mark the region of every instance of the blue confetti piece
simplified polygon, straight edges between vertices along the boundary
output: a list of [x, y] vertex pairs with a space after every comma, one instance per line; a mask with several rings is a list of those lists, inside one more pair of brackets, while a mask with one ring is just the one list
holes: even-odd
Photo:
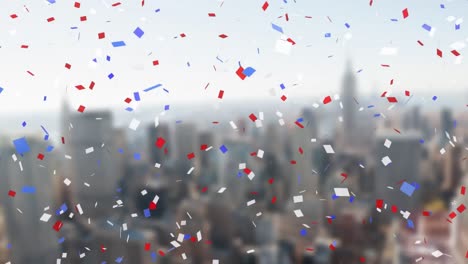
[[325, 38], [330, 38], [331, 37], [331, 33], [325, 33], [324, 37], [325, 35]]
[[151, 254], [152, 262], [156, 262], [157, 256], [155, 252], [151, 252]]
[[106, 58], [106, 60], [110, 62], [111, 61], [111, 57], [107, 55]]
[[393, 18], [389, 20], [393, 21], [391, 22], [398, 22], [398, 19]]
[[124, 151], [121, 147], [120, 149], [119, 147], [118, 152], [122, 154], [123, 152], [124, 154]]
[[190, 62], [187, 62], [187, 66], [190, 67]]
[[117, 42], [112, 42], [112, 46], [115, 47], [119, 47], [126, 46], [126, 45], [124, 41], [115, 41]]
[[43, 101], [46, 101], [47, 100], [47, 96], [44, 96], [43, 99]]
[[70, 27], [70, 29], [74, 29], [72, 30], [77, 29], [78, 29], [78, 27], [74, 26], [75, 27]]
[[144, 34], [144, 32], [141, 28], [137, 27], [134, 31], [133, 33], [139, 38], [141, 38]]
[[160, 12], [160, 9], [159, 8], [155, 10], [156, 13]]
[[176, 124], [178, 124], [182, 123], [182, 120], [176, 120]]
[[54, 0], [46, 0], [51, 4], [53, 4], [57, 2]]
[[305, 229], [301, 229], [300, 232], [301, 237], [302, 236], [306, 236], [307, 234], [307, 230]]
[[35, 193], [36, 191], [35, 187], [33, 186], [23, 186], [22, 191], [24, 193]]
[[4, 88], [0, 87], [0, 94], [3, 92]]
[[22, 155], [22, 154], [26, 153], [30, 151], [30, 148], [25, 137], [21, 137], [23, 138], [19, 138], [13, 141], [14, 147], [15, 145], [16, 152], [17, 152]]
[[305, 120], [301, 117], [296, 120], [298, 122], [302, 122]]
[[457, 126], [457, 121], [455, 120], [454, 119], [453, 124], [454, 128], [458, 127]]
[[334, 220], [336, 219], [336, 215], [331, 215], [331, 219]]
[[113, 79], [114, 78], [114, 74], [112, 73], [111, 72], [108, 76], [109, 79]]
[[368, 108], [374, 108], [376, 106], [373, 105], [370, 105], [366, 108], [370, 109]]
[[434, 101], [436, 101], [438, 97], [437, 96], [433, 96], [432, 99]]
[[170, 105], [165, 105], [164, 110], [167, 111], [170, 109]]
[[123, 257], [119, 257], [114, 261], [117, 263], [121, 263], [123, 259]]
[[356, 72], [359, 73], [363, 71], [363, 69], [361, 69]]
[[280, 87], [283, 91], [285, 89], [285, 85], [282, 83], [281, 85], [280, 83]]
[[44, 140], [47, 141], [49, 138], [49, 134], [47, 134], [44, 136]]
[[455, 24], [455, 30], [459, 30], [461, 26], [460, 24]]
[[46, 150], [46, 152], [50, 152], [55, 148], [53, 146], [49, 145]]
[[343, 24], [347, 27], [345, 28], [348, 28], [349, 30], [350, 26], [348, 23]]
[[411, 197], [414, 192], [416, 188], [412, 185], [406, 182], [403, 182], [402, 186], [400, 187], [400, 191], [401, 191], [407, 195], [407, 196]]
[[412, 220], [408, 219], [407, 222], [407, 227], [413, 229], [414, 229], [414, 224]]
[[219, 148], [220, 150], [224, 155], [228, 150], [227, 147], [224, 145], [223, 145]]
[[27, 124], [25, 121], [23, 121], [22, 125], [24, 128]]
[[134, 92], [134, 97], [135, 101], [140, 101], [140, 96], [138, 92]]
[[334, 200], [338, 199], [338, 195], [337, 197], [334, 193], [332, 196], [332, 200]]
[[374, 117], [380, 117], [382, 115], [379, 113], [375, 114], [374, 113]]
[[162, 86], [162, 84], [157, 84], [153, 86], [145, 89], [144, 92], [147, 92]]
[[62, 236], [58, 241], [59, 244], [63, 243], [65, 240], [64, 236], [63, 238]]
[[140, 153], [134, 153], [134, 159], [136, 160], [140, 160], [141, 158], [141, 157]]
[[349, 201], [350, 203], [354, 203], [353, 202], [355, 198], [354, 196], [350, 196]]
[[424, 144], [425, 140], [424, 142], [424, 139], [420, 139], [419, 142], [422, 144]]
[[276, 25], [273, 23], [271, 23], [273, 29], [279, 32], [284, 34], [283, 30], [280, 26]]
[[133, 110], [133, 108], [129, 107], [125, 108], [126, 111], [132, 112]]
[[97, 59], [95, 57], [92, 61], [96, 63], [97, 63]]
[[248, 77], [252, 76], [254, 72], [255, 74], [256, 70], [251, 67], [246, 67], [248, 68], [244, 69], [242, 73]]
[[445, 9], [445, 5], [444, 4], [440, 4], [440, 8]]
[[170, 93], [169, 92], [167, 89], [163, 88], [163, 89], [166, 93]]
[[145, 209], [144, 211], [144, 215], [147, 219], [148, 218], [151, 216], [150, 211], [149, 209]]
[[244, 175], [242, 173], [240, 170], [237, 174], [237, 177], [240, 178]]
[[187, 240], [191, 238], [191, 235], [189, 234], [185, 234], [184, 236], [184, 240]]
[[430, 32], [432, 28], [432, 27], [426, 24], [424, 24], [423, 23], [422, 28]]

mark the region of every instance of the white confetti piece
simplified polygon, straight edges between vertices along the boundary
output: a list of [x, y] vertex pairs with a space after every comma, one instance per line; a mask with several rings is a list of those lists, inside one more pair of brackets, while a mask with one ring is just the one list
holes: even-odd
[[297, 196], [294, 196], [293, 198], [293, 202], [296, 203], [302, 203], [303, 201], [303, 196], [301, 195]]
[[298, 217], [299, 218], [304, 216], [301, 210], [299, 209], [295, 210], [294, 211], [294, 212], [297, 218]]
[[336, 196], [341, 197], [349, 197], [350, 195], [348, 188], [334, 188], [335, 194]]
[[139, 125], [140, 125], [140, 121], [134, 118], [133, 118], [130, 123], [129, 125], [129, 129], [136, 131]]
[[40, 221], [47, 222], [48, 222], [51, 217], [51, 215], [46, 213], [45, 213], [41, 216]]
[[391, 160], [388, 156], [384, 156], [386, 157], [383, 157], [381, 161], [385, 167], [386, 166], [388, 165], [392, 162]]
[[384, 145], [386, 148], [390, 148], [392, 143], [390, 140], [386, 139], [384, 143]]
[[335, 153], [331, 145], [323, 145], [324, 149], [325, 149], [326, 153], [331, 154]]

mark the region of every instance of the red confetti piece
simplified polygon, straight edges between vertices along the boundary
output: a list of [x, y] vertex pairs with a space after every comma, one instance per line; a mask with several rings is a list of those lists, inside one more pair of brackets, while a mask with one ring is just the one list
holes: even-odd
[[287, 41], [291, 43], [293, 45], [297, 44], [296, 43], [295, 41], [290, 38], [288, 38]]
[[465, 195], [466, 191], [466, 187], [465, 186], [461, 186], [461, 190], [460, 191], [461, 195]]
[[312, 248], [306, 248], [307, 251], [314, 251], [314, 249]]
[[85, 22], [83, 21], [87, 21], [87, 17], [85, 16], [81, 16], [80, 19], [80, 21]]
[[428, 211], [423, 211], [422, 214], [424, 216], [430, 216], [431, 213]]
[[272, 204], [276, 203], [277, 199], [277, 197], [275, 196], [273, 196], [271, 202]]
[[32, 71], [28, 71], [26, 72], [32, 76], [35, 76], [34, 73], [30, 72]]
[[399, 130], [394, 128], [394, 132], [395, 130], [398, 134], [402, 134], [401, 133]]
[[151, 201], [149, 205], [149, 209], [152, 210], [156, 210], [157, 208], [157, 204], [152, 201]]
[[406, 90], [405, 92], [405, 96], [410, 96], [410, 91]]
[[188, 154], [187, 153], [187, 158], [190, 160], [194, 158], [195, 156], [196, 155], [192, 152]]
[[66, 63], [65, 66], [65, 68], [70, 69], [71, 69], [71, 65], [68, 63]]
[[345, 173], [341, 173], [341, 175], [344, 179], [340, 182], [342, 183], [347, 180], [348, 175]]
[[397, 213], [398, 211], [398, 207], [394, 205], [392, 205], [391, 210], [393, 213]]
[[452, 219], [456, 217], [456, 213], [455, 212], [451, 212], [449, 215], [450, 218]]
[[200, 150], [204, 151], [205, 150], [209, 147], [208, 146], [207, 144], [203, 144], [200, 146]]
[[208, 16], [211, 17], [216, 17], [216, 14], [214, 13], [208, 13]]
[[82, 90], [86, 88], [82, 85], [76, 85], [78, 86], [74, 86], [79, 90]]
[[158, 137], [155, 143], [155, 146], [159, 148], [162, 148], [166, 142], [164, 138], [160, 137]]
[[408, 10], [406, 7], [402, 12], [403, 18], [406, 19], [407, 18], [409, 14], [408, 15]]
[[223, 98], [224, 92], [223, 90], [220, 90], [218, 94], [218, 98], [221, 99]]
[[437, 49], [436, 52], [437, 56], [441, 57], [442, 59], [443, 54], [441, 50], [439, 49]]
[[299, 122], [297, 120], [295, 123], [298, 127], [303, 128], [305, 127]]
[[457, 211], [460, 213], [463, 213], [466, 209], [465, 205], [463, 204], [461, 204], [461, 205], [457, 207]]
[[246, 168], [243, 170], [245, 174], [250, 174], [251, 172], [252, 171], [248, 168]]
[[297, 162], [295, 160], [291, 160], [290, 163], [290, 164], [295, 165]]
[[468, 249], [465, 256], [465, 258], [467, 258], [468, 260]]
[[391, 79], [390, 84], [391, 85], [393, 85], [394, 81], [394, 79]]
[[149, 243], [145, 243], [144, 251], [145, 249], [145, 251], [149, 251], [151, 247], [151, 244]]
[[417, 42], [420, 46], [424, 46], [424, 45], [419, 39]]
[[274, 180], [274, 178], [271, 178], [268, 180], [269, 184], [273, 184]]
[[378, 199], [377, 201], [376, 199], [376, 208], [382, 209], [383, 207], [383, 200], [382, 199]]
[[95, 86], [95, 82], [93, 81], [92, 80], [89, 86], [89, 89], [92, 90], [93, 90], [94, 86]]
[[333, 251], [336, 249], [334, 245], [332, 244], [331, 245], [330, 243], [329, 248]]
[[53, 229], [57, 231], [58, 232], [59, 232], [63, 225], [63, 223], [59, 220], [57, 220], [53, 226]]
[[180, 36], [181, 37], [183, 38], [187, 36], [186, 35], [185, 33], [181, 33]]
[[331, 102], [332, 100], [330, 96], [328, 96], [323, 99], [323, 104], [327, 104]]
[[23, 49], [27, 49], [30, 47], [27, 45], [21, 45], [21, 48]]
[[65, 138], [63, 137], [61, 137], [62, 144], [65, 144]]
[[381, 67], [387, 67], [387, 68], [391, 66], [388, 64], [381, 64]]
[[98, 34], [98, 39], [104, 39], [105, 37], [105, 33], [103, 32], [99, 33]]
[[158, 60], [154, 60], [156, 61], [153, 61], [153, 66], [155, 66], [159, 65], [159, 61]]
[[85, 106], [81, 105], [80, 105], [77, 111], [83, 113], [85, 109]]
[[112, 6], [115, 7], [121, 5], [121, 3], [119, 2], [115, 2], [117, 3], [113, 3]]
[[127, 97], [124, 101], [124, 102], [129, 103], [133, 100], [132, 99]]
[[47, 19], [47, 22], [52, 22], [56, 19], [53, 17], [51, 17]]
[[313, 17], [311, 16], [305, 16], [305, 18], [310, 19]]
[[100, 245], [100, 251], [102, 252], [106, 252], [107, 250], [107, 249], [104, 245]]
[[452, 50], [451, 52], [454, 56], [458, 56], [461, 54], [456, 50]]
[[257, 118], [252, 112], [249, 116], [249, 117], [254, 123], [257, 119]]
[[282, 101], [286, 101], [287, 99], [288, 98], [284, 95], [282, 95], [281, 98]]
[[80, 8], [81, 4], [79, 2], [75, 2], [74, 5], [75, 8]]
[[369, 5], [372, 6], [373, 2], [373, 0], [370, 0]]
[[388, 102], [393, 103], [397, 103], [398, 102], [396, 98], [394, 97], [387, 97]]
[[243, 74], [244, 68], [240, 66], [236, 72], [236, 73], [239, 77], [239, 79], [240, 77], [242, 81], [243, 80], [247, 77], [245, 76], [247, 75]]
[[269, 6], [269, 4], [266, 0], [262, 6], [263, 11], [266, 11]]
[[223, 39], [229, 37], [225, 34], [220, 34], [219, 37]]
[[44, 155], [41, 153], [40, 152], [37, 156], [37, 157], [39, 160], [43, 160], [44, 159]]
[[298, 149], [298, 150], [301, 155], [303, 154], [303, 150], [300, 146]]
[[159, 250], [158, 252], [160, 255], [161, 256], [165, 256], [165, 253], [163, 251]]
[[289, 21], [289, 17], [287, 13], [286, 12], [285, 17], [286, 21]]
[[16, 14], [14, 14], [10, 15], [11, 18], [14, 19], [18, 17]]
[[16, 193], [15, 191], [11, 190], [9, 190], [8, 195], [11, 197], [15, 197]]
[[365, 263], [366, 260], [364, 256], [363, 258], [361, 255], [360, 260], [360, 262], [363, 263]]
[[387, 91], [386, 91], [382, 93], [380, 97], [385, 97], [387, 93]]

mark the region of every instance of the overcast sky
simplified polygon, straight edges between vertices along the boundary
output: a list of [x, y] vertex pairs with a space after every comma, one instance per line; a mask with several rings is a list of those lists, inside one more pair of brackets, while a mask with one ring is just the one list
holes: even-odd
[[[346, 59], [351, 57], [355, 71], [362, 69], [357, 75], [359, 92], [379, 94], [388, 89], [390, 80], [395, 79], [392, 89], [397, 94], [410, 89], [414, 94], [426, 92], [442, 94], [448, 91], [463, 94], [468, 88], [468, 68], [463, 56], [468, 49], [462, 49], [468, 42], [468, 30], [462, 21], [468, 10], [468, 0], [443, 1], [419, 0], [409, 1], [375, 0], [371, 7], [368, 0], [330, 0], [322, 1], [304, 0], [270, 1], [267, 11], [262, 10], [263, 0], [167, 0], [147, 1], [142, 8], [141, 1], [122, 1], [121, 5], [112, 8], [112, 1], [82, 1], [80, 8], [74, 8], [74, 1], [58, 0], [53, 5], [44, 0], [12, 1], [0, 1], [0, 86], [4, 89], [0, 96], [0, 113], [57, 109], [66, 93], [74, 108], [83, 105], [90, 109], [101, 107], [127, 107], [124, 98], [133, 98], [133, 92], [140, 91], [142, 105], [179, 101], [218, 101], [218, 90], [225, 90], [223, 102], [248, 97], [262, 98], [274, 96], [279, 97], [284, 94], [291, 100], [308, 96], [320, 96], [339, 92]], [[242, 80], [235, 74], [240, 62], [243, 67], [252, 67], [257, 71], [249, 78]], [[277, 42], [290, 37], [295, 43], [288, 54], [277, 50]], [[96, 83], [94, 90], [77, 90], [75, 86], [81, 84], [87, 88], [91, 80]], [[147, 93], [141, 91], [160, 82], [167, 92], [159, 88]], [[394, 49], [395, 55], [382, 55], [382, 48]], [[126, 46], [117, 48], [112, 46], [113, 41], [125, 41]], [[145, 34], [139, 39], [133, 32], [139, 26]], [[281, 27], [285, 36], [272, 28], [271, 22]], [[408, 18], [403, 19], [401, 11], [407, 7], [409, 12]], [[432, 26], [432, 33], [422, 28], [423, 23]], [[443, 59], [436, 55], [436, 48], [443, 50]], [[450, 52], [455, 47], [461, 55], [457, 57]], [[98, 39], [99, 32], [105, 32], [106, 38]], [[65, 63], [72, 64], [71, 70], [64, 68]], [[286, 89], [281, 92], [280, 83], [285, 83]], [[461, 23], [460, 30], [455, 30], [455, 23]], [[159, 65], [153, 67], [153, 60], [159, 60]], [[228, 38], [220, 39], [219, 34], [226, 34]], [[80, 16], [86, 16], [86, 21], [80, 22]], [[46, 22], [49, 17], [55, 17], [53, 22]], [[207, 13], [215, 13], [217, 17], [209, 17]], [[114, 74], [114, 79], [107, 78], [110, 73]], [[29, 45], [23, 50], [20, 45]], [[389, 64], [389, 69], [380, 65]], [[418, 39], [425, 45], [419, 46]], [[91, 61], [97, 57], [97, 64]], [[186, 38], [179, 37], [185, 32]], [[287, 12], [289, 21], [284, 18]]]

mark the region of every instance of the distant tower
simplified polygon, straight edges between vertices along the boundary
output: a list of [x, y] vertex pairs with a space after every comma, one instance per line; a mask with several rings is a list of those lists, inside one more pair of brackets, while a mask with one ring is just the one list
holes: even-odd
[[355, 131], [356, 123], [356, 113], [355, 100], [354, 98], [356, 94], [356, 82], [355, 77], [353, 73], [351, 61], [347, 60], [346, 68], [342, 84], [342, 95], [341, 95], [343, 106], [343, 137], [346, 144], [352, 143]]
[[453, 126], [453, 122], [452, 113], [450, 109], [445, 108], [441, 111], [440, 130], [441, 128], [440, 135], [440, 139], [439, 143], [442, 145], [446, 145], [445, 144], [448, 140], [446, 137], [445, 132], [446, 132], [451, 136], [452, 136]]

